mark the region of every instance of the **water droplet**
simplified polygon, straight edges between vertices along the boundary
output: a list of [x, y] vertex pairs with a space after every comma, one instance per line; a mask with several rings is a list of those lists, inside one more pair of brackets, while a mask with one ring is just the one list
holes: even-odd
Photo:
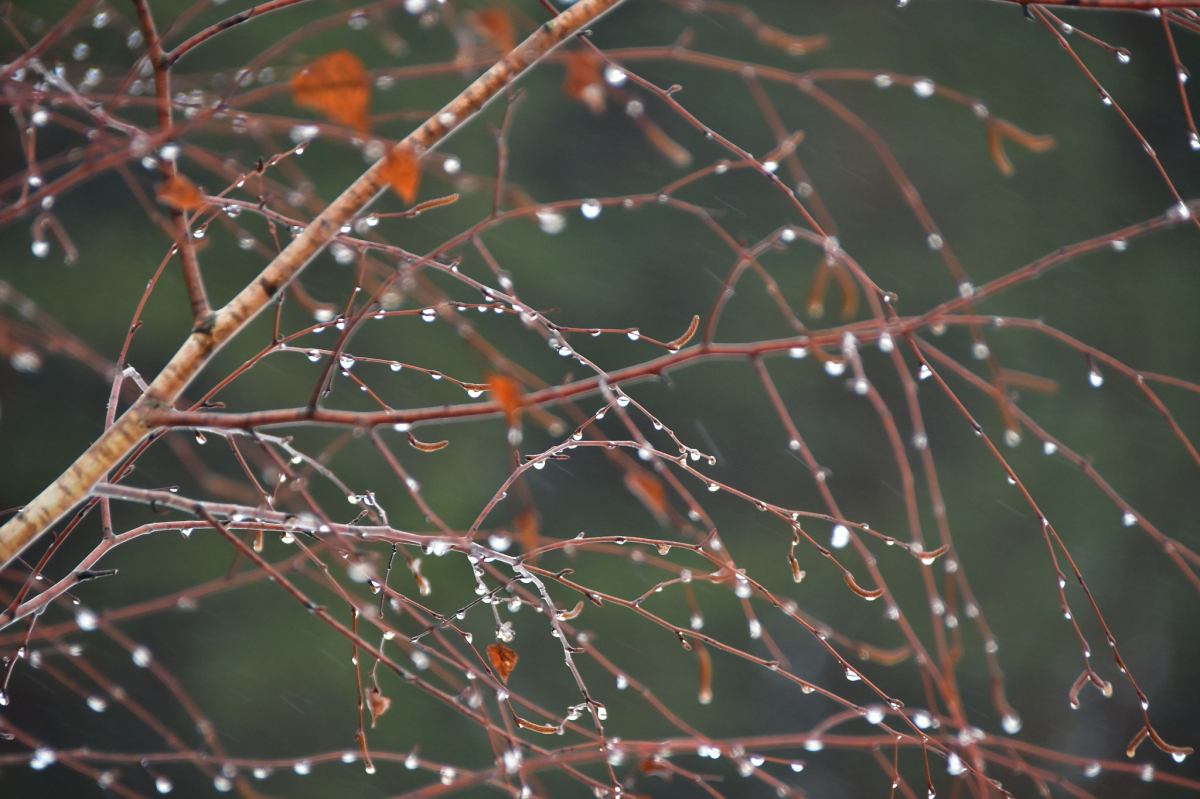
[[82, 608], [76, 612], [76, 622], [80, 629], [84, 631], [90, 631], [95, 630], [98, 626], [99, 620], [96, 614], [92, 611], [86, 608]]
[[1094, 366], [1089, 370], [1088, 377], [1088, 381], [1091, 386], [1095, 388], [1098, 388], [1102, 386], [1104, 382], [1104, 377]]
[[922, 363], [919, 369], [918, 374], [918, 380], [924, 380], [928, 378], [932, 375], [932, 371], [930, 369], [927, 364]]
[[1019, 716], [1010, 713], [1004, 715], [1001, 720], [1001, 725], [1005, 732], [1010, 735], [1015, 735], [1022, 729], [1022, 721]]
[[54, 763], [57, 759], [57, 754], [51, 749], [44, 747], [38, 747], [34, 752], [29, 764], [34, 770], [42, 770]]
[[581, 214], [587, 219], [592, 220], [596, 219], [600, 214], [602, 210], [602, 206], [600, 202], [596, 200], [586, 200], [580, 206]]
[[148, 647], [142, 645], [135, 647], [131, 654], [131, 658], [136, 667], [143, 668], [148, 668], [152, 661], [152, 654]]
[[935, 91], [935, 85], [933, 81], [927, 78], [921, 78], [914, 83], [912, 88], [915, 95], [920, 98], [927, 98], [933, 95]]
[[86, 702], [89, 708], [95, 712], [100, 713], [105, 711], [108, 706], [107, 700], [100, 696], [96, 695], [92, 695], [87, 698]]
[[535, 215], [542, 232], [548, 235], [556, 235], [565, 230], [566, 224], [566, 218], [562, 213], [555, 209], [540, 209]]
[[1043, 441], [1043, 453], [1048, 456], [1052, 455], [1056, 453], [1058, 448], [1056, 444], [1050, 441]]

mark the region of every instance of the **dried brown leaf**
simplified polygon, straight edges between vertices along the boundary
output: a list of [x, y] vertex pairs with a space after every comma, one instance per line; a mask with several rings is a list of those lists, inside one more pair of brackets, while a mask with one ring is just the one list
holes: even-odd
[[387, 712], [391, 705], [391, 700], [386, 696], [377, 688], [370, 688], [367, 692], [367, 700], [372, 720], [371, 725], [374, 729], [378, 720], [383, 714]]
[[506, 53], [515, 47], [515, 36], [513, 24], [508, 13], [499, 9], [490, 9], [479, 11], [469, 12], [466, 16], [467, 23], [478, 35], [502, 53]]
[[333, 121], [360, 131], [368, 130], [368, 114], [371, 98], [371, 87], [368, 75], [360, 59], [348, 50], [338, 50], [313, 60], [292, 78], [289, 85], [292, 91], [293, 102], [298, 106], [317, 111]]
[[580, 50], [570, 53], [566, 60], [566, 72], [563, 88], [564, 94], [571, 99], [584, 103], [596, 115], [603, 113], [605, 107], [606, 93], [602, 70], [602, 59], [589, 51]]
[[421, 178], [420, 165], [411, 152], [403, 148], [394, 148], [388, 153], [383, 168], [383, 176], [388, 183], [407, 205], [412, 205], [416, 198]]
[[185, 211], [195, 210], [204, 204], [202, 196], [198, 188], [185, 176], [177, 173], [158, 186], [156, 190], [156, 196], [158, 201], [176, 210]]
[[518, 654], [512, 649], [500, 643], [495, 643], [488, 646], [486, 650], [491, 664], [502, 681], [506, 683], [509, 676], [517, 664]]

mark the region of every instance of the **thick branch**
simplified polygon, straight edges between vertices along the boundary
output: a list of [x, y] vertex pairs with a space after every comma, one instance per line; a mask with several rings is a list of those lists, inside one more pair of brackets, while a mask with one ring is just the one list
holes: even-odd
[[[386, 188], [382, 159], [360, 176], [269, 264], [258, 277], [212, 317], [212, 326], [195, 330], [142, 396], [62, 475], [0, 529], [0, 568], [6, 565], [87, 495], [93, 487], [153, 429], [150, 414], [172, 408], [176, 400], [220, 348], [243, 329], [330, 241], [345, 223], [349, 222]], [[622, 1], [618, 0], [581, 0], [544, 25], [481, 76], [451, 102], [397, 145], [420, 154], [437, 145], [542, 57]]]

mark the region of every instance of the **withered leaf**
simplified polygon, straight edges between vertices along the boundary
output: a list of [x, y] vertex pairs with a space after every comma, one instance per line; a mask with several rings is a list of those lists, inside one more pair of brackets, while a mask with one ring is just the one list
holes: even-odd
[[511, 19], [507, 12], [499, 9], [491, 9], [468, 13], [466, 19], [471, 28], [496, 49], [502, 53], [506, 53], [514, 47], [515, 41], [514, 30]]
[[290, 84], [294, 103], [301, 107], [317, 111], [333, 121], [361, 131], [366, 131], [368, 127], [368, 113], [371, 97], [371, 87], [367, 73], [360, 59], [348, 50], [339, 50], [317, 58], [292, 77]]
[[598, 115], [605, 110], [605, 86], [602, 74], [602, 61], [590, 51], [581, 51], [570, 52], [566, 61], [566, 73], [563, 88], [564, 94], [571, 99], [585, 103], [593, 113]]
[[500, 407], [510, 427], [515, 426], [520, 410], [524, 403], [524, 398], [519, 384], [513, 379], [504, 375], [493, 373], [489, 373], [484, 376], [493, 399]]
[[506, 683], [518, 660], [518, 654], [512, 649], [500, 643], [495, 643], [487, 646], [487, 654], [493, 667], [502, 681]]
[[628, 490], [636, 496], [655, 516], [660, 523], [665, 524], [669, 518], [667, 513], [668, 505], [665, 488], [658, 478], [645, 470], [638, 467], [633, 467], [625, 474], [625, 484]]
[[416, 198], [421, 178], [421, 172], [419, 164], [411, 152], [403, 148], [393, 148], [388, 154], [383, 167], [383, 176], [394, 190], [406, 204], [412, 205]]
[[190, 180], [178, 172], [156, 188], [156, 198], [162, 203], [176, 210], [195, 210], [204, 204], [200, 191]]
[[372, 719], [371, 727], [374, 728], [378, 720], [391, 706], [391, 700], [387, 697], [377, 688], [370, 688], [367, 692], [367, 700]]

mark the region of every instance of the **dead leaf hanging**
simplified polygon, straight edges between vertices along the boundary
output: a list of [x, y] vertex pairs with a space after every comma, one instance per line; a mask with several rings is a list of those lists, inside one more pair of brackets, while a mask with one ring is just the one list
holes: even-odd
[[383, 169], [383, 177], [406, 204], [412, 205], [416, 198], [421, 178], [421, 172], [419, 164], [416, 159], [409, 150], [401, 148], [394, 148], [389, 153], [385, 161]]
[[176, 210], [195, 210], [204, 204], [202, 196], [197, 187], [186, 177], [177, 173], [158, 186], [156, 190], [156, 198], [162, 203]]
[[339, 50], [317, 58], [292, 77], [290, 84], [294, 103], [301, 107], [317, 111], [333, 121], [361, 131], [366, 131], [368, 127], [368, 113], [371, 97], [370, 81], [361, 60], [348, 50]]
[[471, 28], [498, 51], [502, 53], [506, 53], [513, 49], [515, 42], [515, 35], [511, 19], [505, 11], [498, 9], [491, 9], [471, 12], [467, 15], [466, 19]]
[[599, 115], [604, 112], [606, 95], [600, 59], [589, 51], [575, 51], [568, 55], [566, 61], [566, 74], [563, 87], [564, 94], [571, 99], [584, 103], [595, 114]]
[[370, 688], [367, 692], [367, 700], [372, 720], [371, 725], [374, 729], [379, 718], [390, 708], [391, 700], [386, 696], [377, 688]]
[[513, 670], [518, 660], [518, 654], [512, 649], [500, 643], [496, 643], [487, 646], [487, 654], [494, 669], [503, 682], [507, 683], [508, 676]]
[[501, 409], [510, 427], [515, 427], [518, 421], [520, 410], [525, 403], [520, 385], [513, 379], [504, 375], [490, 373], [484, 376], [493, 399]]

